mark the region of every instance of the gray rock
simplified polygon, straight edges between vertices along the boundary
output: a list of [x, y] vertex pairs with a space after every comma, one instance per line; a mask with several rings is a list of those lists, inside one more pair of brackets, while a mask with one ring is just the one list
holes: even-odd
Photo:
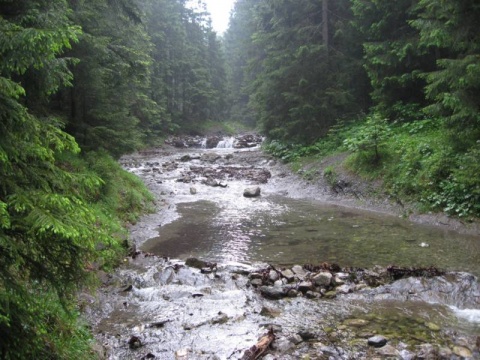
[[336, 288], [336, 292], [339, 294], [347, 294], [351, 292], [351, 288], [350, 286], [345, 284], [346, 285], [342, 285]]
[[377, 350], [377, 352], [381, 355], [390, 358], [398, 358], [398, 357], [400, 354], [400, 352], [394, 347], [390, 345], [386, 345]]
[[269, 275], [269, 277], [270, 281], [274, 282], [278, 280], [279, 278], [279, 274], [274, 270], [270, 270]]
[[289, 290], [287, 295], [289, 296], [287, 297], [293, 298], [298, 296], [299, 294], [300, 293], [296, 290], [294, 289], [290, 289], [292, 290]]
[[327, 272], [321, 272], [313, 276], [313, 282], [318, 286], [326, 286], [324, 287], [330, 286], [333, 277], [331, 273]]
[[258, 279], [259, 278], [255, 279], [252, 279], [250, 282], [251, 285], [255, 287], [258, 287], [263, 285], [263, 283], [262, 279]]
[[371, 337], [368, 340], [368, 345], [371, 346], [378, 348], [385, 346], [387, 342], [387, 340], [384, 336], [378, 335]]
[[226, 323], [229, 319], [227, 315], [221, 312], [216, 317], [211, 320], [211, 323], [214, 324], [222, 324]]
[[289, 337], [289, 341], [296, 345], [300, 344], [302, 341], [303, 343], [303, 341], [302, 337], [298, 334], [293, 334], [293, 335]]
[[305, 293], [305, 297], [306, 297], [310, 299], [314, 299], [320, 297], [320, 294], [312, 291], [308, 291]]
[[265, 306], [263, 306], [261, 310], [260, 315], [273, 318], [277, 317], [281, 315], [281, 310], [276, 308]]
[[295, 277], [294, 273], [289, 269], [288, 269], [281, 271], [282, 276], [287, 279], [288, 282], [290, 282], [294, 281]]
[[275, 299], [280, 299], [286, 297], [287, 293], [282, 287], [272, 286], [262, 286], [261, 288], [260, 286], [260, 291], [263, 296], [267, 298], [277, 300]]
[[312, 282], [308, 281], [302, 281], [298, 286], [298, 290], [302, 292], [306, 292], [307, 291], [312, 290], [313, 286]]
[[190, 194], [194, 195], [197, 194], [197, 191], [195, 187], [191, 187], [190, 190]]
[[278, 339], [272, 343], [272, 348], [282, 353], [284, 353], [294, 347], [294, 345], [292, 342], [285, 338], [282, 338]]
[[293, 274], [294, 273], [300, 280], [304, 280], [307, 274], [307, 271], [304, 270], [302, 266], [298, 265], [296, 265], [292, 267]]
[[416, 356], [414, 353], [409, 351], [405, 349], [399, 351], [399, 356], [401, 360], [414, 360]]
[[260, 196], [261, 192], [261, 191], [260, 187], [253, 187], [249, 188], [246, 188], [244, 191], [243, 196], [249, 198], [256, 197]]

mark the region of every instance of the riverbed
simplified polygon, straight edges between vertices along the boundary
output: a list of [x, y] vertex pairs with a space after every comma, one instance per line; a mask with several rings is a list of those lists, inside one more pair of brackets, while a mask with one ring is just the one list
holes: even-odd
[[[266, 358], [293, 359], [407, 358], [430, 352], [442, 358], [478, 358], [478, 345], [475, 340], [480, 334], [480, 297], [477, 279], [469, 275], [468, 280], [455, 276], [431, 286], [431, 294], [409, 301], [404, 293], [385, 287], [385, 292], [367, 288], [357, 292], [353, 282], [350, 290], [327, 299], [298, 292], [298, 296], [275, 300], [264, 298], [251, 282], [251, 274], [270, 265], [278, 269], [288, 269], [294, 265], [334, 263], [345, 269], [384, 267], [435, 267], [445, 271], [466, 272], [480, 276], [480, 236], [465, 235], [448, 229], [414, 223], [395, 215], [362, 209], [360, 203], [347, 198], [346, 207], [326, 189], [308, 185], [277, 160], [262, 153], [259, 147], [237, 149], [224, 147], [211, 149], [165, 147], [121, 158], [122, 166], [142, 178], [157, 198], [157, 212], [145, 217], [131, 228], [131, 238], [139, 252], [134, 258], [128, 258], [117, 272], [103, 278], [104, 288], [87, 307], [94, 331], [105, 345], [104, 350], [108, 359], [237, 359], [271, 327], [276, 327], [276, 341]], [[215, 271], [207, 272], [184, 265], [186, 258], [199, 258], [215, 264]], [[388, 352], [369, 347], [365, 339], [379, 334], [390, 339]], [[262, 195], [252, 198], [243, 197], [243, 191], [249, 187], [259, 187]], [[447, 289], [456, 292], [455, 296], [437, 296], [434, 289]], [[132, 336], [138, 336], [141, 346], [131, 347]], [[469, 302], [460, 301], [462, 291], [471, 298]], [[416, 287], [418, 295], [424, 291]]]

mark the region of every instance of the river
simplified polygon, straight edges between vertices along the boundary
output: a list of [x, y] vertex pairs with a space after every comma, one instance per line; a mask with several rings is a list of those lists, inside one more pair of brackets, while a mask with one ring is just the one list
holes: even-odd
[[[253, 345], [269, 324], [281, 327], [269, 358], [342, 359], [380, 357], [406, 358], [430, 351], [444, 354], [440, 358], [458, 358], [462, 355], [478, 356], [475, 339], [480, 333], [480, 297], [476, 278], [444, 280], [428, 286], [444, 292], [446, 280], [455, 296], [438, 296], [432, 293], [413, 302], [406, 301], [400, 290], [393, 297], [385, 294], [396, 292], [389, 288], [366, 295], [357, 293], [331, 300], [312, 300], [303, 296], [275, 301], [262, 298], [250, 284], [247, 274], [266, 264], [285, 269], [296, 264], [336, 263], [345, 268], [372, 268], [376, 266], [426, 267], [434, 266], [447, 271], [463, 271], [480, 276], [480, 237], [433, 226], [417, 224], [391, 214], [359, 209], [361, 202], [349, 200], [349, 206], [344, 206], [326, 190], [312, 186], [258, 148], [234, 149], [232, 139], [227, 139], [216, 149], [177, 149], [169, 147], [124, 157], [121, 161], [125, 168], [141, 177], [157, 197], [157, 212], [146, 216], [131, 228], [131, 237], [143, 254], [135, 259], [130, 259], [113, 275], [104, 279], [104, 288], [86, 309], [94, 328], [105, 347], [106, 357], [113, 359], [231, 359], [240, 358], [243, 351]], [[380, 333], [392, 339], [390, 353], [377, 353], [364, 344], [364, 337]], [[215, 274], [200, 274], [196, 269], [182, 266], [185, 259], [195, 257], [219, 264]], [[243, 196], [244, 188], [260, 186], [261, 196], [249, 199]], [[143, 345], [135, 350], [127, 344], [132, 336], [138, 336]], [[291, 340], [306, 330], [314, 333], [312, 339]], [[433, 344], [434, 350], [424, 350], [425, 344]], [[471, 300], [464, 301], [461, 295], [463, 290]], [[413, 288], [416, 284], [404, 284]]]

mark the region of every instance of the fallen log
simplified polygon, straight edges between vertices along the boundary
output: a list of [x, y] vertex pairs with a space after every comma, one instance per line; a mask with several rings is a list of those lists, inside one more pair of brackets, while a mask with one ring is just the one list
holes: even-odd
[[241, 360], [255, 360], [260, 358], [270, 346], [273, 342], [275, 339], [275, 335], [273, 331], [273, 329], [270, 329], [268, 333], [262, 337], [260, 339], [257, 344], [246, 350]]

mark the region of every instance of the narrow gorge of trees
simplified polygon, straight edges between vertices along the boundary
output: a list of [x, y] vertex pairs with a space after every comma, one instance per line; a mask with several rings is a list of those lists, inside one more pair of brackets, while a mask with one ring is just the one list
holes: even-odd
[[0, 357], [7, 359], [32, 358], [69, 359], [91, 358], [88, 331], [77, 325], [74, 295], [85, 283], [92, 263], [113, 264], [121, 251], [121, 223], [130, 219], [124, 215], [131, 209], [143, 212], [150, 197], [134, 179], [118, 172], [114, 158], [160, 142], [165, 136], [180, 132], [197, 132], [207, 123], [240, 122], [267, 135], [270, 150], [287, 158], [337, 151], [352, 151], [351, 170], [373, 174], [384, 179], [389, 192], [395, 197], [411, 197], [427, 208], [467, 218], [480, 216], [480, 4], [474, 0], [321, 0], [237, 0], [225, 35], [215, 33], [203, 1], [171, 0], [0, 0], [0, 307]]

